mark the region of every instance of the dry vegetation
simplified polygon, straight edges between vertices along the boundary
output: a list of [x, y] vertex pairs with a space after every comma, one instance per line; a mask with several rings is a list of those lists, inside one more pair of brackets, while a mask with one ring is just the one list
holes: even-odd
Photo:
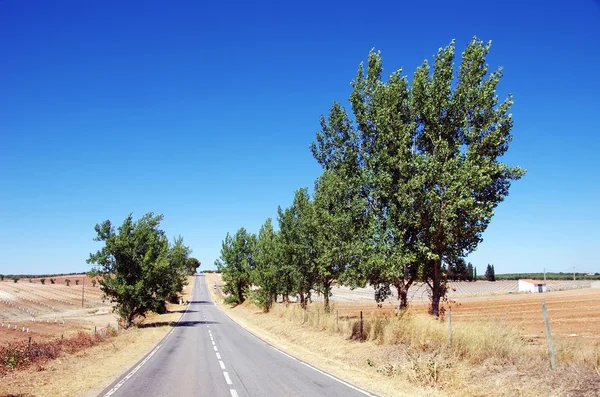
[[[312, 304], [305, 313], [296, 305], [277, 304], [271, 313], [265, 314], [249, 303], [235, 308], [223, 307], [226, 313], [255, 333], [281, 348], [342, 378], [383, 396], [430, 394], [469, 396], [589, 396], [600, 395], [600, 346], [594, 338], [560, 337], [555, 339], [558, 367], [556, 372], [550, 371], [545, 338], [533, 338], [531, 325], [541, 322], [539, 299], [547, 299], [553, 325], [559, 330], [571, 327], [577, 331], [586, 333], [575, 315], [578, 310], [586, 319], [587, 313], [595, 312], [595, 319], [600, 319], [600, 312], [595, 310], [600, 292], [583, 290], [556, 292], [540, 295], [520, 295], [490, 298], [471, 298], [459, 306], [454, 303], [452, 346], [448, 346], [447, 324], [422, 313], [424, 307], [418, 307], [397, 317], [375, 306], [345, 304], [326, 315], [319, 304]], [[364, 317], [362, 339], [358, 313], [362, 308]], [[212, 284], [219, 275], [208, 275], [208, 282]], [[567, 305], [568, 311], [557, 310], [562, 304]], [[514, 312], [516, 321], [508, 320]], [[576, 302], [570, 307], [566, 301]], [[492, 313], [505, 313], [501, 317]], [[492, 315], [484, 315], [487, 309]]]
[[[126, 330], [119, 330], [118, 335], [115, 328], [98, 329], [98, 336], [94, 336], [93, 328], [85, 330], [68, 328], [69, 332], [62, 341], [55, 333], [34, 339], [30, 348], [26, 339], [16, 339], [0, 348], [0, 365], [4, 365], [0, 372], [0, 396], [16, 395], [21, 396], [73, 396], [87, 391], [86, 395], [95, 396], [105, 387], [147, 353], [161, 338], [165, 336], [187, 306], [168, 304], [168, 313], [161, 315], [153, 314], [137, 322], [139, 326]], [[190, 284], [184, 291], [183, 300], [191, 300], [194, 278], [190, 276], [188, 280]], [[15, 357], [15, 353], [22, 358], [18, 365], [6, 364], [6, 357]], [[90, 314], [84, 311], [80, 320], [82, 324], [88, 324]]]

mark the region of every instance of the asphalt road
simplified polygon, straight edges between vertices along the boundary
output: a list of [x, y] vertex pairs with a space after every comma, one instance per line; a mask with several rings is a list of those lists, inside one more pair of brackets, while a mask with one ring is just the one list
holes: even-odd
[[208, 396], [212, 397], [261, 396], [269, 397], [276, 396], [294, 397], [319, 396], [362, 397], [366, 394], [278, 351], [241, 328], [212, 303], [203, 275], [199, 275], [196, 280], [191, 303], [178, 324], [164, 341], [139, 363], [100, 394], [100, 396]]

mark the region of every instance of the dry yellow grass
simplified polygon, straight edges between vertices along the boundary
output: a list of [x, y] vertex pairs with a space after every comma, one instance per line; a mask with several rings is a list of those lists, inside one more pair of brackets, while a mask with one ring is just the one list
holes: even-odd
[[[598, 365], [600, 350], [583, 349], [579, 346], [557, 346], [559, 369], [555, 373], [550, 370], [545, 346], [522, 337], [518, 330], [499, 322], [473, 322], [457, 324], [453, 327], [453, 345], [448, 347], [447, 325], [424, 314], [407, 312], [401, 317], [387, 317], [365, 315], [363, 342], [359, 342], [358, 319], [325, 315], [319, 306], [312, 306], [306, 313], [293, 305], [276, 304], [271, 313], [265, 314], [249, 303], [233, 308], [221, 304], [222, 298], [213, 293], [221, 308], [242, 326], [279, 348], [345, 380], [382, 396], [417, 395], [498, 396], [600, 396], [600, 380], [593, 367]], [[211, 284], [218, 280], [218, 275], [208, 275], [207, 282]]]
[[[77, 396], [87, 397], [95, 396], [143, 357], [173, 328], [167, 325], [158, 327], [136, 328], [121, 331], [117, 337], [108, 339], [106, 342], [73, 355], [64, 355], [57, 359], [41, 366], [36, 366], [25, 371], [16, 372], [1, 379], [0, 384], [0, 396]], [[152, 315], [147, 319], [147, 323], [170, 323], [179, 319], [181, 312], [172, 312], [161, 315]], [[193, 289], [194, 278], [192, 276], [184, 293], [184, 300], [190, 300]], [[185, 311], [186, 305], [168, 305], [170, 311]]]

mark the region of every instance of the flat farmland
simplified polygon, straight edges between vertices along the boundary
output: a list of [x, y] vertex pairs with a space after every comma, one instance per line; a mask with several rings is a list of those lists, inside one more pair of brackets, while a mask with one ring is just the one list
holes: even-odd
[[[489, 282], [479, 281], [474, 283], [464, 282], [450, 283], [449, 302], [444, 303], [445, 309], [452, 309], [452, 322], [493, 322], [501, 326], [513, 326], [521, 330], [523, 335], [535, 341], [545, 339], [541, 303], [546, 302], [549, 315], [552, 333], [557, 339], [596, 344], [600, 344], [600, 289], [590, 287], [591, 281], [548, 281], [548, 292], [543, 294], [533, 293], [517, 293], [517, 281], [507, 281]], [[331, 299], [340, 316], [355, 316], [362, 310], [366, 316], [389, 314], [394, 312], [397, 301], [395, 296], [388, 298], [379, 309], [374, 301], [372, 287], [353, 290], [343, 287], [334, 287]], [[411, 310], [418, 312], [427, 312], [429, 295], [426, 286], [417, 283], [408, 294], [411, 298]], [[322, 297], [314, 296], [315, 308], [322, 301]]]
[[[591, 281], [559, 281], [549, 280], [547, 283], [549, 292], [541, 294], [535, 293], [517, 293], [517, 281], [478, 282], [450, 282], [449, 301], [444, 303], [445, 310], [452, 309], [452, 323], [490, 322], [503, 326], [515, 327], [521, 330], [522, 335], [534, 342], [545, 343], [544, 324], [542, 314], [541, 303], [546, 302], [553, 336], [562, 342], [568, 340], [575, 344], [596, 345], [600, 344], [600, 289], [590, 287]], [[346, 287], [333, 287], [331, 301], [336, 312], [342, 317], [356, 318], [362, 310], [365, 317], [393, 314], [397, 305], [396, 290], [379, 308], [374, 300], [373, 288], [369, 287], [351, 290]], [[415, 312], [427, 312], [429, 296], [425, 284], [415, 284], [409, 291], [411, 310]], [[322, 297], [313, 293], [313, 303], [309, 306], [309, 310], [321, 309]], [[220, 287], [222, 282], [219, 274], [213, 274], [214, 279]]]
[[[79, 331], [91, 331], [95, 327], [116, 326], [116, 318], [112, 313], [112, 305], [107, 301], [103, 300], [100, 288], [91, 286], [91, 280], [84, 275], [55, 277], [57, 283], [51, 284], [48, 277], [42, 285], [39, 279], [20, 279], [16, 284], [11, 280], [0, 281], [0, 321], [2, 325], [0, 329], [0, 343], [26, 339], [31, 336], [33, 340], [41, 341], [54, 338], [62, 335], [67, 336]], [[65, 279], [71, 279], [70, 287], [65, 284]], [[79, 280], [79, 285], [75, 285], [75, 280]]]

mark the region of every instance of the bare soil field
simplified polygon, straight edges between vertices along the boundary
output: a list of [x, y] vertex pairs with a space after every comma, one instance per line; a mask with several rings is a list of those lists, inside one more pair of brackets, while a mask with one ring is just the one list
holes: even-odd
[[[0, 343], [22, 340], [30, 337], [34, 340], [40, 341], [73, 334], [79, 331], [89, 331], [109, 325], [116, 327], [118, 321], [112, 312], [112, 305], [107, 301], [103, 299], [103, 294], [98, 286], [92, 287], [90, 279], [85, 275], [56, 278], [56, 284], [50, 284], [49, 278], [44, 285], [37, 279], [28, 280], [22, 279], [15, 283], [11, 280], [6, 280], [0, 283]], [[73, 282], [68, 287], [64, 281], [67, 277]], [[83, 280], [76, 286], [75, 279]], [[84, 285], [83, 277], [87, 278]]]
[[[444, 303], [445, 310], [452, 309], [452, 322], [490, 322], [513, 326], [521, 330], [523, 335], [537, 342], [545, 343], [544, 324], [542, 314], [541, 303], [546, 301], [553, 336], [560, 340], [594, 345], [600, 342], [600, 289], [590, 288], [590, 281], [558, 281], [548, 280], [549, 292], [541, 294], [516, 293], [518, 281], [476, 282], [450, 282], [449, 302]], [[331, 299], [333, 309], [342, 317], [357, 318], [362, 310], [364, 316], [378, 316], [392, 314], [396, 311], [397, 299], [392, 296], [379, 308], [374, 300], [373, 289], [369, 287], [352, 290], [345, 287], [334, 287]], [[419, 284], [412, 288], [411, 310], [425, 313], [428, 309], [428, 296], [423, 285]], [[322, 306], [322, 296], [313, 295], [313, 302], [308, 309], [317, 310]], [[220, 274], [214, 274], [210, 276], [221, 286]]]

